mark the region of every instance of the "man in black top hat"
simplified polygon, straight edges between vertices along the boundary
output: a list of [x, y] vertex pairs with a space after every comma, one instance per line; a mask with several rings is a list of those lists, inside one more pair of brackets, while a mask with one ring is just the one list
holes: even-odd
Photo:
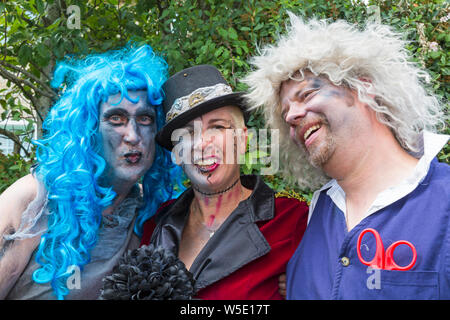
[[201, 65], [180, 71], [169, 79], [164, 86], [166, 97], [163, 103], [167, 123], [157, 135], [156, 140], [159, 144], [172, 152], [186, 175], [190, 179], [192, 187], [185, 191], [178, 199], [165, 203], [154, 217], [145, 224], [142, 244], [161, 245], [171, 250], [184, 262], [196, 281], [196, 297], [202, 299], [281, 299], [278, 289], [278, 276], [285, 272], [287, 262], [292, 255], [305, 230], [308, 209], [306, 203], [293, 198], [279, 197], [257, 176], [240, 176], [239, 156], [245, 153], [247, 143], [246, 112], [241, 92], [234, 93], [215, 66]]

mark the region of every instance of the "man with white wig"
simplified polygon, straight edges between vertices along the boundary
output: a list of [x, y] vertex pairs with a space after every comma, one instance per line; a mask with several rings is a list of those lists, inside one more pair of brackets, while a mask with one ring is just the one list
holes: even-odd
[[[306, 21], [290, 13], [291, 24], [286, 35], [282, 36], [276, 44], [263, 48], [260, 55], [252, 59], [253, 69], [244, 80], [249, 86], [247, 97], [253, 107], [263, 109], [267, 126], [280, 129], [280, 161], [287, 176], [294, 177], [302, 188], [319, 188], [312, 197], [307, 229], [299, 246], [287, 265], [287, 299], [450, 299], [450, 166], [437, 161], [436, 156], [448, 141], [449, 136], [437, 134], [437, 130], [445, 125], [444, 107], [434, 95], [426, 92], [423, 82], [428, 80], [428, 74], [413, 64], [401, 36], [386, 25], [368, 24], [363, 31], [344, 21], [330, 22], [314, 20]], [[323, 185], [325, 179], [332, 179]]]

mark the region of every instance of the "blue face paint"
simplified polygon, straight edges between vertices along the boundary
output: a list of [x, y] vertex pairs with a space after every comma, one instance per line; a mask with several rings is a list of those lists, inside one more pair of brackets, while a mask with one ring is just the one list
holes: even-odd
[[[37, 145], [37, 162], [36, 175], [47, 188], [50, 212], [47, 232], [43, 234], [34, 259], [42, 266], [33, 272], [33, 279], [37, 284], [50, 283], [57, 299], [63, 299], [69, 291], [66, 285], [67, 266], [74, 265], [82, 269], [90, 260], [90, 252], [97, 243], [99, 220], [104, 209], [111, 205], [117, 195], [105, 179], [111, 171], [112, 181], [136, 181], [143, 175], [142, 185], [144, 204], [137, 214], [134, 230], [140, 237], [144, 222], [155, 213], [160, 204], [168, 199], [172, 193], [171, 179], [176, 179], [180, 174], [174, 174], [169, 153], [154, 145], [155, 125], [145, 126], [149, 118], [138, 116], [137, 105], [156, 112], [157, 126], [163, 126], [164, 116], [160, 104], [163, 98], [162, 85], [167, 79], [167, 63], [147, 45], [136, 47], [131, 45], [120, 50], [91, 55], [81, 61], [74, 58], [59, 62], [53, 76], [52, 87], [61, 88], [61, 97], [51, 108], [43, 124], [44, 138], [33, 142]], [[105, 122], [106, 110], [113, 110], [119, 108], [123, 112]], [[121, 122], [124, 118], [129, 120], [123, 129], [131, 129], [120, 139]], [[133, 94], [140, 90], [147, 95], [140, 97]], [[98, 110], [109, 102], [111, 107]], [[118, 92], [122, 92], [123, 96], [113, 97]], [[130, 103], [126, 108], [122, 105], [121, 97], [124, 104]], [[136, 143], [136, 136], [141, 140]]]
[[101, 150], [100, 155], [106, 160], [107, 166], [104, 176], [109, 185], [116, 186], [121, 186], [125, 184], [134, 184], [151, 166], [153, 162], [155, 154], [156, 114], [154, 106], [150, 105], [147, 99], [147, 91], [130, 91], [128, 94], [133, 102], [124, 97], [118, 105], [114, 102], [120, 100], [120, 94], [114, 95], [109, 97], [108, 101], [101, 104], [100, 109], [100, 119], [99, 132], [101, 143]]

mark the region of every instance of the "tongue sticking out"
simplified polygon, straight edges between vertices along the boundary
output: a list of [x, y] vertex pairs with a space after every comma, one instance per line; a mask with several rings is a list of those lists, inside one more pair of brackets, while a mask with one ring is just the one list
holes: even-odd
[[215, 170], [218, 166], [217, 160], [214, 158], [208, 158], [210, 159], [196, 161], [195, 164], [195, 165], [200, 172], [203, 173], [209, 173]]
[[215, 163], [211, 165], [199, 165], [197, 164], [196, 166], [200, 172], [205, 173], [209, 173], [213, 171], [218, 167], [218, 163]]

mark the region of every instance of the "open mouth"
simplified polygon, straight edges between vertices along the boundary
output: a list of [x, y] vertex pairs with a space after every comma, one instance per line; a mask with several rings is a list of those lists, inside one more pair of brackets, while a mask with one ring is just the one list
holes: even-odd
[[194, 161], [194, 164], [199, 171], [201, 173], [205, 174], [210, 173], [216, 169], [219, 165], [217, 159], [218, 158], [212, 157], [211, 158], [196, 160], [198, 161]]
[[124, 157], [127, 162], [131, 164], [135, 164], [139, 162], [142, 157], [142, 153], [138, 151], [133, 151], [125, 154]]
[[314, 133], [322, 127], [320, 126], [322, 125], [319, 124], [315, 125], [311, 127], [305, 132], [303, 137], [305, 141]]
[[309, 146], [313, 141], [317, 135], [316, 133], [321, 129], [322, 125], [321, 123], [317, 123], [308, 127], [303, 133], [303, 136], [302, 136], [305, 146]]

